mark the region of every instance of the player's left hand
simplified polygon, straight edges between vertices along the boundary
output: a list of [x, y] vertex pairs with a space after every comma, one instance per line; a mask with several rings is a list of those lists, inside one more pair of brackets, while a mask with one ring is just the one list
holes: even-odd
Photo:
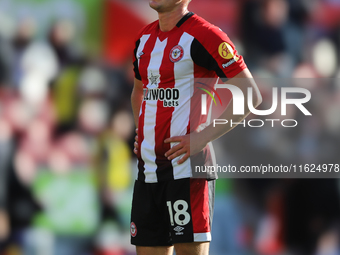
[[195, 154], [201, 151], [206, 145], [200, 137], [199, 133], [192, 133], [187, 135], [181, 136], [177, 136], [165, 139], [163, 143], [178, 143], [165, 153], [165, 155], [169, 161], [170, 160], [171, 160], [182, 155], [183, 155], [181, 159], [178, 162], [178, 164], [181, 164], [185, 162], [190, 156]]
[[133, 150], [136, 155], [138, 155], [139, 146], [138, 143], [138, 127], [135, 131], [136, 133], [134, 145], [134, 150]]

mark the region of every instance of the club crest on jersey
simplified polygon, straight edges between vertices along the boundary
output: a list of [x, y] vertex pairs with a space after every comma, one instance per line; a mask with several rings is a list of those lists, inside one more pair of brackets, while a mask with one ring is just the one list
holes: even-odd
[[158, 85], [160, 81], [160, 74], [158, 73], [156, 74], [151, 71], [150, 71], [148, 76], [149, 84], [146, 86], [151, 89], [154, 88], [158, 88]]
[[132, 237], [135, 237], [137, 234], [137, 228], [134, 222], [131, 222], [130, 227], [130, 232]]
[[175, 63], [176, 62], [180, 61], [183, 57], [184, 53], [184, 51], [182, 47], [183, 46], [177, 45], [171, 49], [170, 54], [169, 56], [171, 61]]

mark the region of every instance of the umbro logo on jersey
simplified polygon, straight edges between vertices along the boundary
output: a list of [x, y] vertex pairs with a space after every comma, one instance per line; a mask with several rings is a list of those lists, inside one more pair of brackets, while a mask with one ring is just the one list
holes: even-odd
[[179, 96], [179, 90], [175, 88], [166, 88], [168, 89], [160, 88], [157, 88], [153, 89], [144, 89], [144, 101], [163, 101], [163, 106], [166, 107], [175, 107], [179, 106], [179, 100], [178, 102]]
[[176, 62], [180, 61], [183, 57], [184, 53], [184, 51], [182, 47], [183, 46], [177, 45], [176, 46], [172, 48], [170, 52], [170, 56], [169, 56], [171, 61], [175, 63]]
[[136, 58], [140, 59], [143, 54], [144, 56], [144, 52], [142, 51], [138, 53], [138, 57]]
[[184, 227], [176, 226], [178, 227], [176, 227], [173, 229], [177, 232], [174, 234], [179, 235], [183, 235], [183, 232], [180, 231], [184, 230]]

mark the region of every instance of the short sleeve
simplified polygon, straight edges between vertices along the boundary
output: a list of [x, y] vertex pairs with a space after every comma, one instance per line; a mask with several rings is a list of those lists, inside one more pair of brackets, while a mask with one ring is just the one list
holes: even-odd
[[203, 36], [197, 36], [193, 41], [191, 47], [191, 56], [195, 64], [196, 64], [209, 70], [213, 70], [221, 79], [226, 78], [231, 79], [243, 70], [247, 68], [242, 56], [238, 55], [234, 45], [226, 34], [218, 28], [212, 25], [208, 27], [206, 25], [200, 29], [204, 30], [199, 34]]
[[141, 76], [139, 71], [138, 60], [136, 55], [137, 53], [138, 48], [140, 43], [140, 39], [138, 39], [135, 44], [135, 47], [133, 53], [133, 65], [134, 75], [136, 79], [141, 80]]

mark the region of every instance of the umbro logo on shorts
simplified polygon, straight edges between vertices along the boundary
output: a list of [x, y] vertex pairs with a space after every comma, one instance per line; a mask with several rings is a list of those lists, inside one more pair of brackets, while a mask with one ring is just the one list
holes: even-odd
[[176, 227], [173, 229], [177, 232], [174, 234], [178, 235], [182, 235], [184, 234], [180, 231], [184, 230], [184, 227], [176, 226], [178, 227]]

